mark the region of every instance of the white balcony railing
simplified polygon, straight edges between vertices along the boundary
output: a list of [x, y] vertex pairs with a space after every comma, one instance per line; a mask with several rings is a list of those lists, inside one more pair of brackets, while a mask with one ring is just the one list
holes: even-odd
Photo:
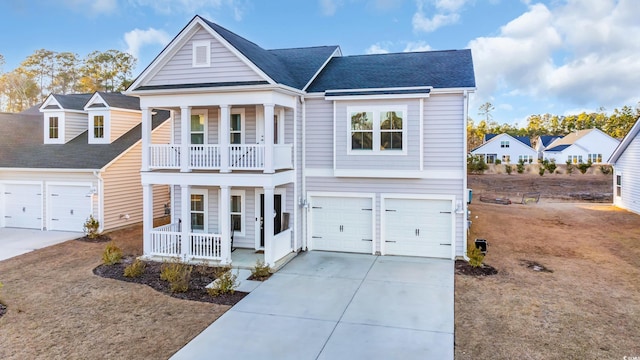
[[[265, 170], [265, 163], [266, 150], [264, 144], [233, 144], [229, 146], [229, 169], [234, 170]], [[189, 145], [189, 169], [198, 170], [221, 170], [221, 146], [214, 144], [204, 144], [202, 145]], [[179, 144], [154, 144], [149, 146], [150, 150], [149, 156], [150, 160], [149, 168], [153, 169], [179, 169], [181, 166], [181, 148]], [[275, 170], [293, 168], [293, 144], [276, 144], [273, 148], [273, 164]]]

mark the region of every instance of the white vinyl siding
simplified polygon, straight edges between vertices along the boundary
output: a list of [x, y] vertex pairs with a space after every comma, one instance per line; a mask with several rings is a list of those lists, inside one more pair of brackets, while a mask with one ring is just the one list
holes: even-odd
[[306, 112], [306, 137], [305, 141], [306, 149], [306, 164], [307, 168], [320, 168], [329, 169], [333, 168], [333, 103], [322, 99], [310, 99], [305, 102]]
[[464, 98], [458, 94], [452, 94], [450, 95], [433, 95], [424, 100], [424, 126], [423, 130], [424, 154], [424, 171], [437, 169], [442, 170], [462, 170], [466, 159], [466, 155], [463, 150], [465, 140], [466, 124], [466, 119], [464, 119]]
[[65, 113], [64, 126], [64, 142], [66, 143], [73, 139], [85, 131], [87, 131], [87, 123], [88, 115], [85, 113], [74, 113], [68, 112]]
[[[638, 160], [640, 157], [640, 135], [636, 135], [634, 139], [620, 156], [614, 166], [615, 172], [613, 180], [614, 202], [615, 205], [633, 212], [640, 214], [640, 164]], [[620, 197], [615, 196], [617, 189], [616, 178], [619, 174], [621, 176], [620, 193]]]
[[[261, 81], [265, 80], [261, 77], [252, 69], [238, 58], [229, 50], [220, 43], [208, 32], [201, 28], [172, 56], [157, 72], [150, 80], [142, 85], [161, 85], [203, 83], [229, 82], [250, 81]], [[193, 42], [206, 41], [210, 42], [210, 66], [206, 67], [193, 67]]]
[[141, 123], [141, 112], [137, 111], [135, 112], [112, 110], [110, 113], [110, 122], [109, 120], [110, 134], [110, 142], [113, 142], [136, 126]]

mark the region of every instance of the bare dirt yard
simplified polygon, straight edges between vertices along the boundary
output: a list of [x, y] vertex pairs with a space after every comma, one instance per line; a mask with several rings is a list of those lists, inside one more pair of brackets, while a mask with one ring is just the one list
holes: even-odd
[[[0, 293], [0, 298], [8, 307], [7, 313], [0, 318], [0, 359], [166, 359], [177, 351], [227, 310], [230, 306], [177, 299], [154, 290], [149, 286], [99, 277], [91, 271], [100, 264], [105, 243], [90, 243], [73, 240], [0, 262], [0, 280], [5, 284]], [[140, 255], [142, 244], [141, 226], [137, 226], [108, 234], [125, 254]]]
[[[530, 182], [539, 178], [517, 175], [473, 176], [469, 178], [470, 187], [474, 188], [474, 202], [470, 205], [472, 224], [469, 240], [487, 238], [489, 245], [485, 262], [498, 269], [498, 274], [484, 277], [455, 275], [455, 359], [622, 359], [640, 356], [640, 215], [617, 209], [606, 203], [586, 202], [569, 202], [566, 193], [578, 190], [591, 193], [605, 193], [611, 186], [611, 176], [579, 174], [555, 178], [544, 176], [548, 183]], [[492, 193], [518, 200], [522, 191], [540, 190], [543, 195], [540, 203], [525, 205], [518, 204], [502, 205], [476, 201], [476, 195]]]

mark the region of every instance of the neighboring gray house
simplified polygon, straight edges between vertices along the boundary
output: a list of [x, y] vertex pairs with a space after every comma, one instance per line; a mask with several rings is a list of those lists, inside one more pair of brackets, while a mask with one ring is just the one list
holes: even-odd
[[[144, 254], [149, 257], [232, 263], [231, 234], [235, 246], [264, 252], [264, 260], [272, 266], [300, 250], [322, 250], [377, 254], [453, 258], [466, 256], [466, 127], [468, 95], [476, 89], [471, 50], [438, 51], [343, 57], [338, 46], [268, 50], [196, 15], [130, 86], [126, 94], [139, 97], [143, 120], [142, 135], [143, 150], [142, 177], [144, 200]], [[172, 224], [153, 228], [153, 188], [168, 185], [172, 188]], [[151, 112], [155, 107], [173, 112], [173, 137], [168, 145], [151, 139]]]
[[[22, 114], [0, 114], [0, 201], [0, 227], [10, 227], [81, 232], [88, 217], [92, 215], [100, 221], [102, 231], [128, 225], [142, 220], [142, 187], [140, 183], [141, 152], [141, 114], [138, 98], [126, 96], [119, 93], [98, 93], [92, 94], [50, 95], [40, 107], [39, 112], [32, 109]], [[170, 136], [169, 111], [158, 111], [152, 118], [153, 137], [157, 141], [169, 142]], [[154, 217], [163, 215], [164, 207], [169, 201], [169, 188], [156, 191], [153, 212]]]
[[613, 200], [614, 205], [636, 213], [640, 214], [640, 118], [617, 147], [608, 162], [612, 164], [614, 169]]

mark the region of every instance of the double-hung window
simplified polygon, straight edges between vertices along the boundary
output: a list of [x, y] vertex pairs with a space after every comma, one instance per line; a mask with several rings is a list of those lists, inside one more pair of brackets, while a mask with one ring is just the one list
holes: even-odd
[[237, 113], [235, 114], [231, 114], [230, 123], [230, 144], [242, 144], [242, 118], [241, 114]]
[[592, 163], [601, 163], [602, 161], [602, 154], [588, 154], [588, 161], [590, 161]]
[[234, 235], [244, 236], [244, 228], [245, 230], [244, 220], [245, 202], [244, 204], [245, 196], [245, 192], [242, 190], [231, 190], [230, 206], [231, 226], [231, 230], [236, 233]]
[[621, 197], [622, 193], [622, 174], [617, 174], [616, 177], [616, 187], [615, 185], [616, 191], [616, 197]]
[[104, 138], [104, 116], [100, 115], [97, 115], [93, 117], [93, 134], [95, 139], [100, 139]]
[[207, 196], [206, 191], [202, 190], [198, 190], [194, 189], [191, 194], [190, 200], [190, 204], [191, 230], [197, 232], [207, 232]]
[[207, 119], [205, 111], [196, 110], [191, 112], [190, 127], [191, 130], [190, 137], [191, 144], [206, 144], [206, 137]]
[[509, 145], [509, 141], [507, 140], [505, 141], [501, 141], [501, 148], [507, 148], [511, 147]]
[[59, 118], [57, 117], [49, 117], [49, 127], [48, 125], [49, 131], [49, 138], [52, 139], [58, 139], [59, 137]]
[[407, 148], [406, 140], [407, 128], [406, 117], [407, 111], [406, 106], [372, 106], [370, 107], [349, 107], [347, 110], [349, 135], [348, 148], [349, 154], [406, 154]]

